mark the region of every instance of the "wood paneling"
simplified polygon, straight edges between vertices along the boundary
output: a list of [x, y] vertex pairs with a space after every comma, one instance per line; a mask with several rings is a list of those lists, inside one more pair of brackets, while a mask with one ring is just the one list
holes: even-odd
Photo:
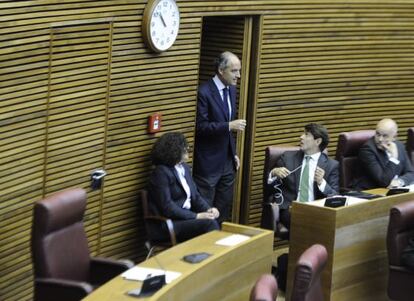
[[[257, 225], [260, 219], [262, 190], [261, 182], [265, 146], [273, 144], [296, 143], [304, 124], [312, 121], [325, 123], [331, 134], [330, 154], [334, 153], [337, 134], [341, 131], [372, 128], [379, 119], [386, 116], [395, 118], [400, 126], [400, 137], [404, 141], [406, 128], [412, 125], [414, 104], [410, 98], [414, 89], [413, 56], [414, 4], [410, 1], [318, 1], [307, 0], [213, 1], [177, 0], [182, 20], [177, 41], [169, 51], [161, 54], [151, 53], [144, 45], [141, 33], [141, 22], [146, 0], [94, 1], [86, 0], [1, 1], [0, 6], [0, 283], [0, 300], [32, 300], [32, 275], [30, 249], [30, 233], [33, 202], [50, 192], [71, 186], [88, 188], [88, 207], [85, 219], [91, 250], [96, 255], [141, 259], [145, 253], [143, 246], [144, 234], [136, 199], [138, 190], [144, 187], [151, 167], [149, 156], [153, 142], [161, 134], [149, 135], [146, 131], [148, 114], [161, 112], [163, 131], [182, 131], [193, 142], [203, 17], [234, 16], [240, 20], [246, 17], [260, 17], [260, 41], [247, 34], [228, 40], [230, 44], [249, 45], [250, 38], [259, 45], [258, 64], [249, 74], [249, 86], [255, 93], [250, 123], [256, 130], [249, 139], [252, 152], [244, 162], [250, 165], [247, 178], [250, 193], [246, 196], [247, 224]], [[91, 192], [89, 188], [89, 172], [101, 166], [108, 172], [103, 190]], [[222, 33], [234, 32], [233, 27], [240, 26], [236, 23], [223, 24]]]

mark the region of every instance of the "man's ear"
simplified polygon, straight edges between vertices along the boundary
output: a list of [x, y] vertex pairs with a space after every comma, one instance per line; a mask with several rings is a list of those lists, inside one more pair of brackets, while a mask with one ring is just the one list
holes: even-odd
[[316, 142], [318, 146], [322, 143], [322, 138], [317, 138], [316, 140], [315, 138], [315, 142]]

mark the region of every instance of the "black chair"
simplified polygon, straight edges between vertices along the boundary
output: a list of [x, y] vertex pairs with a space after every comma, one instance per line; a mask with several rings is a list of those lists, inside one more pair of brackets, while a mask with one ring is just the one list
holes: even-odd
[[[141, 190], [140, 194], [141, 198], [142, 212], [147, 235], [147, 240], [146, 245], [149, 251], [147, 256], [147, 260], [155, 251], [163, 250], [177, 244], [177, 241], [172, 220], [162, 216], [157, 215], [153, 215], [150, 213], [148, 201], [148, 194], [147, 190]], [[152, 236], [152, 227], [160, 227], [165, 224], [169, 234], [169, 240], [160, 240], [157, 238]]]
[[53, 194], [42, 200], [35, 203], [32, 230], [32, 253], [34, 269], [34, 301], [77, 301], [82, 299], [96, 288], [135, 265], [130, 261], [118, 261], [107, 259], [90, 257], [88, 243], [83, 224], [83, 218], [86, 205], [86, 192], [78, 187]]

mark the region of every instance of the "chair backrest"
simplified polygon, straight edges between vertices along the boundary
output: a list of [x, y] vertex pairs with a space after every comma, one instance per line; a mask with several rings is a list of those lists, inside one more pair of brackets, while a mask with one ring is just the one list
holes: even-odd
[[146, 222], [146, 218], [151, 215], [149, 211], [148, 196], [148, 191], [144, 189], [140, 191], [140, 195], [142, 211], [142, 215], [144, 220], [144, 224], [147, 235], [149, 235], [150, 231], [151, 231], [148, 226], [148, 223]]
[[287, 145], [272, 145], [274, 146], [270, 146], [266, 147], [265, 152], [265, 157], [263, 175], [263, 193], [264, 203], [268, 202], [268, 199], [270, 195], [270, 192], [268, 188], [267, 182], [269, 174], [269, 173], [275, 166], [277, 161], [284, 152], [289, 151], [295, 151], [299, 150], [299, 146]]
[[407, 136], [406, 147], [407, 152], [412, 164], [414, 164], [414, 127], [410, 127], [412, 128], [408, 128], [407, 132]]
[[324, 301], [321, 283], [321, 274], [326, 263], [328, 257], [326, 248], [322, 245], [316, 244], [308, 248], [300, 257], [296, 265], [295, 270], [293, 286], [292, 290], [291, 301]]
[[403, 249], [407, 246], [408, 238], [414, 237], [414, 200], [395, 205], [391, 208], [387, 233], [387, 242], [388, 260], [390, 265], [394, 265], [398, 266], [402, 265], [401, 262], [401, 256]]
[[275, 278], [272, 274], [264, 274], [259, 277], [251, 291], [250, 297], [249, 301], [275, 301], [277, 297], [278, 291], [278, 287], [277, 282]]
[[78, 188], [74, 188], [55, 193], [35, 203], [32, 230], [32, 249], [35, 277], [50, 278], [59, 278], [80, 281], [88, 281], [90, 270], [90, 257], [87, 240], [83, 224], [83, 218], [86, 205], [86, 192], [82, 189]]
[[360, 130], [356, 131], [339, 133], [338, 142], [336, 152], [336, 159], [340, 165], [340, 188], [350, 188], [353, 180], [360, 176], [360, 172], [358, 166], [358, 154], [359, 150], [369, 139], [375, 135], [375, 130]]

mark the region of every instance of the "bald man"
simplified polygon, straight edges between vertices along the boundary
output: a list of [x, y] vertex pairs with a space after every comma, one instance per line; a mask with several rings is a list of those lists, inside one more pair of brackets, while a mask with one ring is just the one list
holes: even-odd
[[355, 187], [362, 190], [383, 187], [397, 187], [409, 185], [414, 183], [414, 170], [406, 152], [403, 143], [397, 140], [397, 136], [398, 128], [397, 124], [394, 120], [386, 118], [378, 122], [376, 130], [375, 136], [366, 142], [359, 152], [359, 158], [362, 177], [356, 183]]

